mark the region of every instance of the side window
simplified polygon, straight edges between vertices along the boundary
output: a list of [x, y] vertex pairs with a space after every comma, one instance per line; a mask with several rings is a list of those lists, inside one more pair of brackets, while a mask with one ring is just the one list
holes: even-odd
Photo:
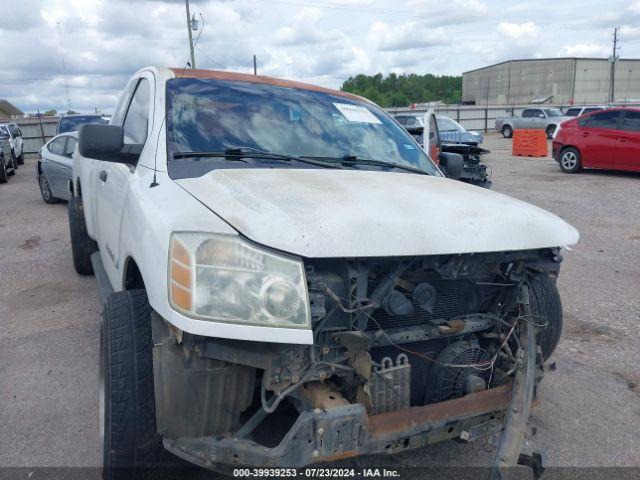
[[124, 134], [124, 144], [137, 144], [141, 145], [145, 143], [147, 136], [149, 114], [150, 88], [148, 80], [144, 78], [141, 78], [136, 89], [126, 114], [123, 126]]
[[536, 109], [537, 110], [532, 110], [532, 114], [531, 115], [532, 117], [541, 118], [545, 118], [545, 116], [542, 110]]
[[617, 129], [617, 126], [620, 113], [619, 111], [604, 111], [606, 112], [599, 113], [592, 115], [591, 121], [589, 125], [590, 128], [615, 129]]
[[622, 129], [626, 131], [640, 132], [640, 111], [626, 111]]
[[590, 112], [604, 110], [601, 108], [585, 108], [583, 112], [583, 114], [590, 113]]
[[568, 116], [577, 116], [580, 112], [580, 108], [570, 108], [566, 111], [565, 115]]
[[65, 156], [71, 158], [77, 142], [75, 138], [73, 137], [68, 137], [64, 153]]
[[591, 121], [592, 117], [593, 116], [587, 116], [585, 117], [581, 117], [578, 121], [579, 126], [582, 127], [588, 127]]
[[535, 111], [526, 109], [522, 112], [522, 118], [530, 118], [534, 116], [533, 113]]
[[132, 80], [126, 86], [121, 96], [117, 106], [109, 122], [114, 125], [122, 125], [126, 111], [126, 109], [129, 104], [132, 92], [136, 85], [136, 81]]
[[396, 119], [400, 125], [404, 126], [407, 125], [407, 118], [405, 117], [396, 117]]
[[57, 155], [63, 156], [64, 155], [65, 145], [67, 137], [63, 135], [63, 137], [58, 138], [49, 143], [48, 148], [49, 151], [54, 154]]

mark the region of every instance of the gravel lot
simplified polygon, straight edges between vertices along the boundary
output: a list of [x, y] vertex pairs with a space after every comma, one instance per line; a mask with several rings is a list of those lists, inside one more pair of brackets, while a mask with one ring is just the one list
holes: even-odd
[[[486, 160], [493, 170], [494, 190], [528, 201], [560, 215], [581, 231], [580, 243], [567, 253], [559, 281], [565, 315], [564, 334], [555, 356], [557, 371], [549, 373], [541, 386], [541, 400], [530, 421], [538, 430], [532, 439], [536, 446], [546, 452], [550, 466], [640, 466], [640, 347], [640, 175], [610, 172], [590, 172], [577, 175], [562, 174], [553, 159], [510, 157], [511, 141], [490, 135], [485, 144], [492, 152]], [[0, 466], [95, 466], [100, 464], [98, 432], [98, 328], [100, 304], [93, 277], [83, 278], [74, 273], [70, 253], [66, 204], [45, 205], [40, 196], [34, 170], [36, 159], [31, 157], [0, 190], [0, 406]], [[448, 443], [382, 460], [397, 465], [486, 465], [491, 458], [479, 444]], [[379, 457], [357, 459], [356, 465], [371, 466], [381, 462]]]

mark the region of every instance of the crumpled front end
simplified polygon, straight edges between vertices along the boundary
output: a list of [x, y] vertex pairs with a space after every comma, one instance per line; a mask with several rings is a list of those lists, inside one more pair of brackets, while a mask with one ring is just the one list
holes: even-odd
[[233, 465], [246, 466], [297, 467], [369, 453], [393, 453], [449, 439], [473, 440], [491, 433], [499, 453], [494, 472], [499, 477], [501, 469], [522, 460], [522, 443], [535, 383], [541, 379], [542, 355], [537, 345], [547, 333], [548, 315], [533, 299], [537, 283], [554, 281], [561, 261], [557, 248], [496, 253], [392, 258], [306, 259], [305, 269], [314, 338], [314, 346], [247, 342], [194, 336], [171, 330], [157, 317], [154, 324], [154, 368], [158, 424], [166, 448], [178, 456], [208, 468]]

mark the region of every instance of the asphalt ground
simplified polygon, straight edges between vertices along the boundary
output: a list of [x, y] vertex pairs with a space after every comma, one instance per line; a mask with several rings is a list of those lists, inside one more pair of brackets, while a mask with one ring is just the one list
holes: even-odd
[[[529, 422], [536, 432], [529, 437], [538, 449], [546, 453], [551, 479], [554, 475], [589, 478], [593, 475], [640, 478], [640, 190], [640, 174], [594, 171], [572, 175], [562, 174], [553, 158], [511, 157], [511, 141], [490, 134], [483, 145], [492, 152], [484, 159], [492, 171], [493, 189], [550, 210], [574, 225], [581, 233], [580, 242], [565, 253], [559, 284], [563, 303], [565, 327], [560, 344], [552, 359], [558, 370], [548, 373], [540, 387], [540, 401]], [[101, 464], [98, 429], [98, 356], [100, 300], [93, 277], [80, 277], [72, 270], [66, 204], [45, 205], [40, 195], [35, 174], [35, 158], [28, 158], [8, 184], [0, 185], [0, 475], [19, 476], [41, 471], [34, 467], [95, 467]], [[448, 442], [389, 457], [366, 456], [340, 465], [363, 467], [382, 465], [401, 466], [487, 466], [492, 456], [484, 442], [466, 443]], [[97, 469], [77, 470], [81, 478], [97, 476]], [[404, 477], [421, 476], [420, 469], [412, 469]], [[60, 470], [59, 474], [68, 479], [75, 470]], [[28, 467], [23, 470], [9, 470], [5, 467]], [[603, 467], [637, 467], [613, 470]]]

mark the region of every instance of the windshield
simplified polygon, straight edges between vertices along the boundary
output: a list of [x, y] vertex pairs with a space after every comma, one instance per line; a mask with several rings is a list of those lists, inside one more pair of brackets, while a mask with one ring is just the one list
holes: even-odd
[[545, 109], [545, 111], [548, 117], [560, 116], [564, 116], [560, 109], [556, 108], [548, 108], [550, 109]]
[[[371, 103], [326, 92], [247, 82], [184, 78], [167, 81], [167, 144], [170, 169], [181, 163], [179, 176], [196, 176], [215, 168], [235, 168], [268, 166], [287, 167], [285, 162], [263, 164], [258, 157], [249, 162], [230, 162], [218, 157], [198, 157], [174, 159], [174, 154], [181, 152], [221, 152], [234, 148], [315, 159], [342, 159], [347, 156], [398, 164], [417, 168], [438, 176], [437, 169], [412, 137], [385, 112]], [[308, 164], [294, 163], [297, 168], [319, 168]], [[356, 168], [380, 168], [358, 164]]]
[[66, 117], [61, 117], [59, 126], [58, 133], [62, 133], [74, 131], [78, 130], [81, 124], [91, 123], [96, 124], [96, 123], [105, 124], [109, 122], [99, 115], [78, 115], [80, 116]]
[[439, 131], [454, 131], [463, 132], [466, 130], [462, 126], [455, 121], [447, 117], [441, 116], [437, 116], [436, 121]]

